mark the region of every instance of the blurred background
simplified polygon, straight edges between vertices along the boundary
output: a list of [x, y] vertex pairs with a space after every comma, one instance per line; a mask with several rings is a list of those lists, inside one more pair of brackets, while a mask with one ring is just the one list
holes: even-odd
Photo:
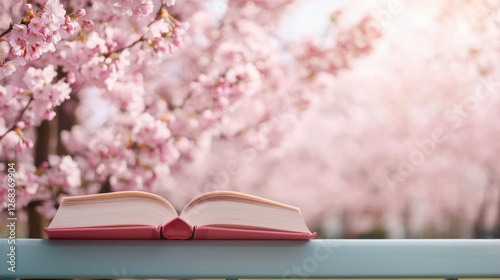
[[[260, 195], [295, 205], [300, 207], [310, 227], [317, 230], [321, 237], [368, 238], [500, 238], [500, 145], [500, 106], [498, 98], [500, 87], [500, 7], [496, 1], [334, 1], [306, 1], [298, 4], [283, 17], [278, 35], [289, 43], [308, 36], [320, 41], [330, 41], [331, 15], [339, 15], [340, 24], [350, 24], [366, 14], [370, 15], [369, 32], [380, 32], [380, 37], [373, 38], [370, 52], [356, 59], [345, 69], [325, 78], [328, 90], [312, 97], [308, 108], [290, 130], [279, 147], [262, 152], [255, 148], [245, 148], [223, 141], [212, 142], [213, 148], [193, 163], [191, 172], [174, 183], [192, 191], [181, 195], [179, 207], [193, 195], [212, 189], [233, 189]], [[332, 59], [327, 52], [319, 60]], [[283, 125], [293, 122], [283, 117]]]

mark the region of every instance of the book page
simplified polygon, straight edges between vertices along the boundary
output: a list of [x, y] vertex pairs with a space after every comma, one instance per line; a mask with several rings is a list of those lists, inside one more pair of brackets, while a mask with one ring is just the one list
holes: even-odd
[[167, 201], [160, 196], [149, 193], [137, 191], [128, 191], [124, 192], [120, 192], [71, 197], [67, 197], [63, 198], [61, 205], [48, 228], [83, 227], [122, 226], [136, 226], [141, 225], [160, 226], [173, 219], [178, 216], [173, 206]]
[[183, 212], [197, 203], [208, 200], [226, 200], [224, 199], [231, 200], [235, 200], [235, 199], [244, 201], [251, 202], [266, 204], [272, 206], [283, 208], [295, 211], [300, 211], [299, 208], [289, 205], [271, 200], [256, 196], [248, 194], [232, 191], [212, 191], [214, 192], [209, 192], [198, 196], [193, 199], [187, 204], [181, 212]]
[[230, 228], [249, 229], [256, 229], [286, 231], [303, 232], [310, 233], [302, 217], [300, 210], [296, 207], [270, 200], [246, 194], [234, 192], [212, 192], [200, 196], [192, 200], [183, 210], [179, 217], [194, 226], [213, 226]]

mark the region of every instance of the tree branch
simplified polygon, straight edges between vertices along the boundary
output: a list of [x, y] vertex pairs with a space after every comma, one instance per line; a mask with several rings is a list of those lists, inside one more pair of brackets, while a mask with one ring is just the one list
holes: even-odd
[[6, 35], [13, 30], [13, 23], [10, 23], [9, 26], [9, 28], [0, 34], [0, 38], [4, 37]]
[[[125, 50], [131, 48], [137, 44], [144, 41], [146, 36], [142, 35], [138, 38], [138, 39], [130, 44], [119, 49], [114, 51], [110, 51], [106, 53], [102, 54], [107, 57], [113, 53], [120, 53]], [[166, 4], [162, 4], [155, 17], [156, 18], [149, 23], [148, 23], [147, 27], [149, 27], [154, 23], [159, 20], [163, 18], [163, 11], [166, 11], [165, 6], [166, 8]], [[175, 20], [176, 23], [177, 21], [178, 20], [173, 19], [169, 14], [168, 17], [171, 20]]]
[[28, 102], [27, 104], [20, 113], [19, 115], [16, 119], [14, 123], [5, 133], [0, 136], [0, 142], [7, 134], [15, 129], [16, 125], [22, 118], [22, 117], [27, 109], [30, 105], [33, 100], [33, 97], [31, 97]]

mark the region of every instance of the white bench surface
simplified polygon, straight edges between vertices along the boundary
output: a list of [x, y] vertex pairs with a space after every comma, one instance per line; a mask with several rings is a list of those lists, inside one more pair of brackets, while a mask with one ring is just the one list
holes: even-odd
[[241, 278], [437, 278], [487, 278], [500, 277], [500, 240], [347, 240], [337, 239], [301, 241], [171, 240], [67, 240], [15, 239], [15, 272], [8, 271], [8, 257], [10, 246], [7, 239], [0, 239], [0, 250], [1, 256], [0, 275], [1, 279], [20, 278], [216, 278], [236, 279]]

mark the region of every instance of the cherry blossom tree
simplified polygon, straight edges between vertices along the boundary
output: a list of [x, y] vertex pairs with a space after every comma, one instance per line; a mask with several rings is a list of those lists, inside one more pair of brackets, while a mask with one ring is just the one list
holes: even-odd
[[276, 33], [283, 16], [297, 4], [290, 0], [269, 1], [183, 1], [177, 5], [171, 0], [113, 0], [91, 1], [28, 0], [24, 1], [1, 1], [0, 6], [0, 151], [1, 170], [0, 204], [3, 209], [7, 207], [7, 165], [14, 163], [16, 168], [17, 210], [26, 210], [30, 237], [40, 237], [44, 221], [41, 216], [50, 220], [63, 196], [125, 190], [144, 190], [168, 196], [191, 193], [192, 189], [174, 183], [178, 178], [195, 171], [195, 165], [220, 142], [226, 142], [264, 154], [280, 145], [317, 97], [329, 93], [335, 74], [348, 68], [356, 58], [368, 53], [380, 32], [369, 28], [372, 21], [368, 15], [359, 16], [355, 22], [346, 23], [338, 12], [331, 18], [330, 30], [322, 40], [308, 37], [292, 42], [283, 41]]

